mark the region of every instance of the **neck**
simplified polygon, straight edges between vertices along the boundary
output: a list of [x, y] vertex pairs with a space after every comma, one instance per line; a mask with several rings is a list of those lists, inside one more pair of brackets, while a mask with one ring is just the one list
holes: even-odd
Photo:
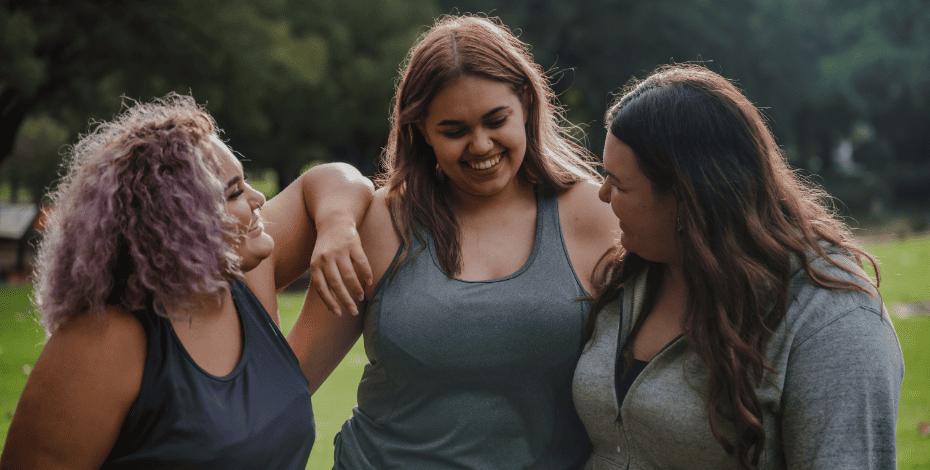
[[197, 294], [189, 296], [183, 301], [177, 304], [185, 307], [182, 309], [173, 308], [169, 310], [169, 317], [176, 319], [181, 319], [186, 321], [207, 320], [214, 316], [221, 314], [225, 307], [232, 304], [232, 299], [231, 294], [228, 290], [225, 294]]
[[451, 207], [458, 217], [480, 217], [487, 214], [492, 214], [516, 206], [521, 206], [531, 201], [535, 204], [535, 191], [532, 185], [524, 181], [519, 177], [515, 177], [513, 181], [498, 193], [487, 196], [477, 196], [466, 193], [453, 186], [452, 190]]
[[678, 295], [686, 304], [688, 297], [687, 287], [684, 280], [683, 271], [680, 265], [672, 264], [667, 264], [666, 267], [663, 282], [663, 290], [670, 293], [674, 293], [677, 297]]

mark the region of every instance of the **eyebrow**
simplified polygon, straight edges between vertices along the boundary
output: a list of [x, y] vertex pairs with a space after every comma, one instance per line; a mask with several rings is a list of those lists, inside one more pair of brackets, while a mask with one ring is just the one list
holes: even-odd
[[[503, 110], [510, 109], [510, 106], [499, 106], [486, 113], [481, 116], [481, 119], [485, 119]], [[459, 125], [464, 121], [460, 120], [443, 120], [438, 123], [437, 126]]]
[[612, 173], [608, 170], [605, 168], [604, 170], [608, 177], [612, 178], [619, 183], [623, 181], [616, 175]]
[[227, 190], [236, 184], [242, 179], [241, 176], [236, 175], [238, 176], [233, 177], [226, 185]]

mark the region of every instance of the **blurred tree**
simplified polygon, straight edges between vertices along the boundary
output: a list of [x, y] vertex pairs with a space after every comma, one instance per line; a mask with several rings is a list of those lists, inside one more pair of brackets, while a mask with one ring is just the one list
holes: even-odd
[[[881, 177], [890, 188], [897, 203], [924, 205], [930, 200], [930, 187], [925, 183], [930, 177], [930, 136], [926, 126], [930, 119], [930, 3], [919, 0], [898, 0], [894, 2], [837, 2], [833, 5], [835, 12], [827, 29], [835, 47], [822, 58], [818, 88], [848, 104], [849, 114], [869, 123], [871, 137], [853, 155], [868, 168]], [[847, 133], [856, 133], [851, 125]]]
[[[837, 143], [848, 139], [854, 144], [853, 160], [863, 159], [863, 168], [892, 188], [896, 199], [913, 201], [930, 198], [930, 165], [927, 161], [930, 134], [923, 129], [930, 118], [930, 4], [925, 0], [898, 0], [883, 3], [866, 0], [665, 0], [654, 2], [587, 0], [568, 2], [553, 0], [360, 0], [346, 3], [333, 0], [205, 0], [198, 2], [167, 0], [157, 3], [81, 0], [8, 0], [0, 6], [0, 162], [10, 154], [25, 119], [50, 119], [73, 134], [86, 128], [87, 118], [107, 119], [119, 109], [119, 95], [146, 100], [171, 92], [192, 93], [217, 119], [234, 148], [246, 155], [248, 168], [275, 168], [282, 188], [309, 162], [336, 159], [352, 163], [369, 175], [386, 140], [394, 82], [408, 49], [439, 13], [483, 12], [499, 17], [531, 45], [536, 61], [548, 70], [569, 120], [585, 127], [589, 147], [598, 154], [604, 138], [603, 113], [612, 98], [632, 76], [643, 77], [658, 65], [674, 62], [702, 61], [711, 69], [735, 81], [765, 113], [792, 164], [823, 175], [827, 183], [846, 177], [833, 163]], [[862, 122], [870, 129], [870, 139], [852, 138]], [[883, 159], [894, 160], [894, 165], [875, 164]]]
[[9, 156], [0, 166], [0, 180], [9, 181], [11, 188], [11, 202], [17, 202], [19, 190], [24, 188], [31, 194], [33, 203], [39, 204], [43, 195], [58, 177], [61, 159], [60, 155], [64, 153], [70, 136], [68, 130], [59, 123], [47, 116], [28, 117], [22, 125], [13, 149]]
[[306, 76], [307, 80], [282, 80], [268, 91], [266, 109], [271, 130], [262, 139], [254, 138], [240, 146], [238, 140], [240, 136], [251, 136], [250, 129], [232, 126], [230, 130], [234, 146], [249, 156], [263, 154], [262, 161], [277, 170], [281, 189], [297, 176], [301, 168], [311, 161], [339, 160], [350, 163], [369, 175], [376, 172], [375, 163], [387, 139], [394, 81], [409, 49], [426, 26], [431, 24], [438, 11], [433, 2], [414, 0], [370, 0], [347, 2], [328, 0], [291, 0], [284, 3], [280, 13], [294, 42], [276, 53], [302, 66], [298, 71]]
[[264, 20], [249, 2], [209, 0], [193, 3], [185, 1], [169, 0], [156, 3], [78, 0], [62, 2], [48, 0], [6, 1], [0, 12], [0, 143], [0, 160], [7, 157], [22, 123], [28, 116], [44, 114], [62, 123], [73, 132], [84, 129], [89, 117], [108, 118], [118, 109], [121, 94], [146, 100], [173, 90], [186, 93], [192, 91], [200, 102], [209, 101], [212, 109], [222, 109], [243, 127], [267, 128], [267, 118], [253, 106], [288, 65], [270, 53], [281, 39], [279, 26]]
[[[643, 77], [657, 66], [673, 62], [698, 61], [735, 82], [769, 118], [770, 125], [792, 164], [823, 176], [828, 190], [893, 188], [898, 199], [930, 200], [930, 186], [923, 183], [930, 175], [927, 150], [930, 146], [930, 133], [923, 130], [930, 119], [930, 4], [924, 0], [871, 1], [867, 0], [821, 0], [805, 2], [790, 0], [664, 0], [656, 2], [585, 0], [570, 2], [551, 0], [439, 0], [445, 12], [482, 12], [499, 17], [531, 45], [536, 61], [552, 72], [556, 89], [571, 121], [588, 125], [589, 145], [598, 154], [604, 137], [602, 115], [612, 97], [631, 76]], [[843, 174], [833, 161], [837, 144], [852, 137], [861, 121], [872, 127], [878, 144], [863, 147], [869, 158], [897, 158], [898, 165], [867, 168], [871, 174]]]
[[364, 0], [351, 3], [297, 0], [206, 0], [198, 2], [167, 0], [159, 2], [12, 0], [0, 5], [0, 162], [9, 155], [22, 124], [28, 117], [43, 115], [63, 124], [73, 135], [87, 128], [88, 118], [109, 119], [119, 108], [121, 95], [146, 101], [171, 91], [193, 94], [215, 117], [233, 146], [248, 158], [246, 166], [276, 168], [282, 188], [311, 160], [328, 160], [335, 149], [342, 159], [370, 168], [386, 137], [392, 81], [420, 26], [430, 23], [436, 11], [429, 3], [399, 0]]
[[550, 0], [513, 0], [506, 5], [490, 0], [448, 0], [440, 2], [448, 11], [485, 12], [500, 17], [505, 24], [522, 33], [521, 39], [531, 44], [536, 61], [551, 72], [562, 104], [568, 109], [567, 116], [573, 123], [585, 125], [591, 149], [599, 154], [604, 137], [603, 115], [608, 105], [633, 77], [642, 78], [659, 65], [675, 62], [698, 62], [736, 81], [754, 99], [771, 100], [785, 86], [778, 75], [780, 57], [762, 56], [765, 60], [759, 60], [759, 50], [769, 48], [782, 39], [777, 33], [757, 38], [759, 31], [771, 31], [768, 16], [775, 16], [774, 12], [760, 11], [762, 0], [669, 0], [653, 2], [593, 0], [573, 2]]

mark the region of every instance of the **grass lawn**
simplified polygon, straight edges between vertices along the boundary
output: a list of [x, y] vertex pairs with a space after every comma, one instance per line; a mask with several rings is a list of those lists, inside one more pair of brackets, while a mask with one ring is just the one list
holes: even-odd
[[[902, 389], [897, 430], [898, 465], [902, 470], [930, 469], [930, 438], [920, 436], [917, 430], [918, 422], [930, 420], [930, 316], [920, 315], [907, 318], [895, 318], [894, 323], [903, 349], [906, 372]], [[31, 287], [0, 284], [0, 444], [5, 442], [8, 426], [29, 370], [41, 350], [44, 334], [28, 312]], [[317, 439], [307, 469], [328, 469], [332, 467], [333, 438], [356, 405], [356, 390], [366, 358], [360, 341], [314, 396], [313, 403], [317, 426]], [[881, 292], [890, 310], [900, 303], [930, 299], [930, 237], [900, 241], [876, 242], [865, 247], [877, 257], [883, 270]], [[294, 323], [304, 295], [287, 293], [279, 296], [282, 329], [287, 333]]]

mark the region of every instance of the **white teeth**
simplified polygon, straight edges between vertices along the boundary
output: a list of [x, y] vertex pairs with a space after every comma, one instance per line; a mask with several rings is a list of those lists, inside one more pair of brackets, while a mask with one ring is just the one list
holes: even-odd
[[474, 162], [476, 161], [466, 162], [470, 167], [474, 169], [481, 170], [493, 167], [501, 161], [502, 155], [498, 155], [494, 157], [486, 160], [480, 161]]

